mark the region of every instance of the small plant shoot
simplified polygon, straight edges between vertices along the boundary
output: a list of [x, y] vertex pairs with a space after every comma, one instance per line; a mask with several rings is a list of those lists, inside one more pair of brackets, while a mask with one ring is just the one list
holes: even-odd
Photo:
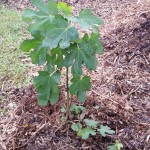
[[99, 127], [99, 122], [94, 120], [88, 119], [83, 119], [84, 127], [80, 122], [78, 123], [73, 123], [71, 127], [72, 129], [72, 130], [76, 131], [77, 135], [81, 137], [83, 139], [88, 139], [90, 135], [96, 135], [97, 131], [101, 136], [106, 137], [106, 134], [112, 134], [116, 133], [107, 126], [100, 125]]
[[123, 148], [123, 144], [118, 140], [116, 140], [115, 144], [112, 145], [107, 147], [108, 150], [121, 150]]
[[[58, 86], [60, 82], [62, 68], [66, 68], [66, 88], [67, 94], [66, 107], [66, 111], [68, 115], [70, 103], [70, 95], [76, 95], [81, 103], [86, 100], [86, 91], [89, 91], [91, 88], [91, 78], [83, 73], [83, 65], [89, 70], [95, 70], [98, 62], [95, 54], [102, 54], [102, 45], [99, 39], [99, 33], [98, 28], [103, 22], [99, 17], [92, 14], [91, 10], [87, 9], [80, 11], [78, 16], [74, 16], [72, 12], [72, 7], [63, 2], [56, 3], [55, 0], [50, 0], [47, 3], [42, 0], [31, 0], [32, 5], [37, 9], [33, 10], [28, 8], [23, 12], [22, 19], [28, 23], [28, 29], [30, 33], [31, 31], [32, 38], [24, 40], [21, 45], [21, 49], [25, 52], [29, 52], [33, 64], [43, 65], [45, 66], [44, 70], [37, 72], [40, 74], [34, 78], [34, 85], [38, 93], [38, 105], [44, 106], [48, 104], [49, 101], [52, 105], [57, 102], [59, 98], [60, 90]], [[78, 29], [72, 25], [78, 24], [85, 35], [81, 36]], [[72, 75], [71, 79], [69, 79], [68, 73], [71, 73]]]

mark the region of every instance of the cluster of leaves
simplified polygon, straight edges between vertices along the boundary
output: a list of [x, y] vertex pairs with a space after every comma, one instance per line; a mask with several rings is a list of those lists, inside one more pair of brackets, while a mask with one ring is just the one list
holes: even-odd
[[92, 135], [96, 135], [96, 132], [100, 132], [98, 133], [100, 134], [104, 137], [106, 137], [106, 134], [111, 134], [116, 133], [107, 126], [100, 125], [99, 127], [99, 122], [94, 120], [86, 119], [83, 120], [83, 121], [85, 125], [85, 127], [82, 127], [84, 126], [80, 123], [76, 123], [72, 124], [71, 128], [75, 131], [76, 131], [78, 136], [79, 136], [83, 139], [85, 139], [89, 138], [90, 134]]
[[[44, 64], [45, 66], [44, 71], [39, 71], [39, 75], [34, 79], [34, 83], [36, 88], [38, 92], [38, 103], [41, 105], [46, 105], [49, 100], [51, 104], [55, 104], [59, 97], [59, 91], [58, 84], [60, 81], [60, 71], [62, 67], [71, 68], [72, 77], [70, 86], [69, 90], [70, 94], [77, 95], [78, 99], [83, 103], [86, 99], [86, 91], [90, 90], [91, 87], [90, 76], [84, 76], [82, 68], [83, 64], [88, 70], [95, 70], [97, 63], [96, 53], [101, 54], [102, 50], [102, 45], [99, 40], [98, 26], [103, 23], [99, 17], [92, 15], [92, 13], [89, 9], [81, 10], [78, 16], [73, 16], [72, 12], [72, 8], [65, 3], [61, 2], [56, 3], [55, 0], [51, 0], [47, 3], [42, 0], [31, 0], [32, 5], [37, 8], [36, 10], [30, 9], [26, 9], [23, 14], [23, 18], [29, 25], [28, 29], [31, 34], [33, 38], [24, 40], [21, 45], [21, 49], [25, 52], [30, 52], [30, 56], [33, 64], [37, 64], [40, 66]], [[78, 30], [72, 26], [72, 23], [76, 24], [77, 22], [85, 34], [81, 39], [79, 36]]]
[[[75, 114], [75, 116], [79, 115], [79, 117], [76, 118], [80, 120], [76, 123], [73, 123], [71, 127], [75, 132], [76, 130], [78, 137], [79, 135], [82, 139], [86, 139], [89, 138], [90, 134], [92, 135], [96, 135], [96, 132], [98, 132], [104, 137], [106, 137], [106, 134], [111, 134], [116, 133], [107, 126], [99, 125], [99, 122], [92, 119], [89, 119], [85, 118], [85, 115], [81, 120], [81, 115], [87, 111], [85, 107], [84, 106], [80, 106], [73, 104], [70, 106], [70, 111], [72, 116], [74, 116]], [[64, 107], [62, 107], [61, 111], [62, 113], [66, 113], [66, 108]]]
[[[76, 117], [77, 119], [77, 123], [73, 122], [70, 123], [72, 123], [71, 128], [77, 133], [77, 137], [78, 136], [85, 140], [86, 138], [87, 140], [90, 136], [91, 135], [95, 136], [98, 132], [101, 136], [106, 137], [107, 135], [108, 134], [112, 134], [116, 133], [107, 126], [101, 125], [100, 126], [99, 122], [92, 119], [89, 119], [85, 118], [85, 115], [82, 119], [81, 115], [87, 112], [86, 108], [83, 106], [78, 105], [74, 104], [73, 104], [70, 106], [70, 110], [72, 117]], [[118, 140], [116, 140], [115, 144], [111, 145], [106, 148], [109, 150], [121, 150], [122, 147], [123, 149], [123, 144]], [[66, 113], [66, 108], [63, 106], [61, 109], [62, 114], [63, 113]], [[64, 116], [61, 118], [63, 122], [64, 121], [66, 120], [65, 116]], [[94, 109], [99, 109], [99, 106], [95, 106]]]
[[[94, 120], [85, 118], [83, 117], [81, 122], [81, 117], [78, 117], [79, 121], [77, 123], [73, 123], [71, 127], [75, 132], [76, 130], [78, 137], [79, 135], [82, 139], [86, 139], [89, 138], [90, 134], [92, 135], [96, 135], [96, 132], [98, 132], [104, 137], [106, 137], [106, 134], [111, 134], [116, 133], [107, 126], [99, 125], [99, 122]], [[73, 104], [70, 107], [70, 111], [72, 116], [77, 115], [82, 115], [85, 111], [86, 113], [86, 108], [84, 106], [80, 106]], [[66, 108], [64, 107], [62, 107], [61, 111], [62, 113], [66, 113]], [[82, 122], [84, 123], [81, 123]]]
[[[85, 107], [76, 105], [72, 103], [70, 107], [70, 112], [73, 114], [71, 115], [76, 114], [80, 114], [81, 112], [85, 112], [86, 110], [86, 108]], [[64, 105], [61, 109], [62, 114], [63, 113], [66, 113], [66, 109]]]
[[[86, 112], [87, 111], [85, 107], [81, 106], [79, 106], [75, 104], [72, 103], [69, 109], [71, 117], [77, 117], [77, 119], [81, 119], [81, 115], [83, 115], [83, 118], [85, 116]], [[61, 111], [63, 114], [62, 118], [61, 116], [61, 121], [66, 121], [67, 118], [66, 117], [64, 114], [66, 114], [67, 110], [67, 109], [64, 105], [61, 109]]]
[[108, 150], [121, 150], [122, 147], [123, 149], [123, 145], [120, 141], [116, 140], [115, 144], [110, 146], [108, 146]]

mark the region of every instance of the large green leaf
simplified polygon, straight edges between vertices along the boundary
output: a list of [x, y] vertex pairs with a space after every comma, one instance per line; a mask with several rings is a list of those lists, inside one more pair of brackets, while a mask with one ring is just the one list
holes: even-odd
[[114, 134], [115, 132], [114, 131], [109, 128], [111, 127], [101, 125], [100, 128], [99, 130], [98, 128], [98, 130], [103, 137], [106, 137], [106, 133], [110, 134]]
[[23, 11], [22, 15], [22, 19], [25, 21], [32, 21], [32, 19], [36, 19], [37, 18], [36, 14], [37, 12], [31, 9], [27, 8]]
[[86, 99], [86, 91], [90, 90], [91, 89], [91, 85], [90, 78], [89, 76], [84, 76], [83, 78], [77, 77], [73, 77], [71, 80], [72, 83], [70, 87], [70, 93], [73, 94], [77, 95], [79, 100], [81, 101], [79, 102], [84, 102]]
[[42, 46], [43, 40], [43, 36], [39, 33], [41, 32], [35, 31], [37, 32], [33, 32], [32, 35], [35, 38], [31, 39], [27, 39], [23, 41], [21, 45], [21, 49], [25, 52], [29, 52], [31, 49], [32, 51], [30, 53], [30, 56], [33, 64], [43, 65], [46, 61], [47, 52], [47, 48], [43, 48]]
[[32, 35], [33, 39], [27, 39], [22, 42], [20, 48], [21, 46], [21, 50], [25, 52], [28, 52], [32, 49], [38, 48], [42, 48], [42, 43], [44, 38], [43, 37], [40, 33], [39, 31], [34, 31], [36, 32], [32, 32]]
[[59, 90], [57, 84], [59, 83], [60, 79], [60, 74], [58, 72], [54, 71], [50, 73], [46, 71], [40, 71], [39, 74], [39, 76], [35, 77], [34, 82], [34, 84], [38, 92], [38, 104], [42, 106], [46, 105], [48, 102], [49, 100], [51, 104], [55, 104], [57, 101], [59, 97]]
[[82, 64], [85, 64], [86, 68], [91, 70], [95, 70], [96, 68], [97, 62], [96, 53], [98, 53], [102, 52], [102, 47], [100, 43], [99, 42], [98, 35], [94, 34], [92, 34], [90, 39], [86, 33], [85, 35], [81, 41], [76, 44], [74, 44], [69, 48], [68, 49], [68, 53], [65, 59], [65, 63], [68, 67], [72, 65], [72, 73], [75, 75], [81, 75], [82, 73]]
[[23, 14], [22, 17], [25, 21], [35, 20], [35, 22], [30, 25], [29, 30], [32, 31], [39, 30], [44, 24], [45, 23], [53, 23], [55, 19], [55, 15], [58, 14], [57, 4], [56, 4], [55, 0], [50, 0], [47, 4], [42, 0], [31, 0], [32, 5], [38, 8], [40, 10], [36, 11], [35, 11], [31, 9], [26, 9]]
[[47, 50], [46, 48], [42, 48], [40, 49], [36, 49], [30, 52], [30, 56], [33, 64], [38, 64], [40, 66], [44, 64], [46, 62]]
[[72, 15], [72, 7], [67, 5], [65, 2], [58, 2], [57, 6], [58, 8], [58, 9], [62, 15], [66, 18], [67, 18]]
[[92, 10], [86, 9], [85, 10], [81, 10], [78, 16], [76, 17], [71, 17], [71, 21], [76, 22], [80, 25], [83, 30], [93, 29], [91, 30], [96, 31], [96, 27], [103, 24], [103, 22], [98, 16], [94, 16], [91, 11]]
[[60, 48], [64, 49], [70, 46], [70, 42], [75, 41], [77, 40], [79, 36], [78, 37], [78, 32], [76, 28], [74, 27], [69, 27], [68, 25], [68, 21], [64, 19], [61, 15], [57, 15], [56, 18], [56, 20], [54, 24], [49, 27], [48, 26], [46, 27], [48, 30], [46, 34], [46, 37], [43, 43], [44, 48], [45, 47], [49, 47], [51, 49], [56, 48], [58, 45], [59, 43]]

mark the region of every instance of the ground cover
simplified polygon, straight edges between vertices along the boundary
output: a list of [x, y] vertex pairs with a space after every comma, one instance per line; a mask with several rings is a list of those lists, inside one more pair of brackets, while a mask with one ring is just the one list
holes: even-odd
[[[60, 85], [61, 89], [60, 102], [53, 106], [39, 107], [37, 104], [37, 95], [33, 86], [26, 88], [19, 88], [11, 90], [6, 90], [5, 93], [7, 100], [3, 107], [10, 111], [1, 117], [0, 126], [0, 134], [2, 135], [0, 141], [1, 149], [38, 150], [52, 149], [69, 150], [80, 150], [84, 149], [95, 150], [105, 150], [107, 146], [112, 144], [117, 140], [121, 141], [124, 146], [124, 150], [150, 150], [150, 98], [150, 19], [150, 4], [145, 1], [139, 3], [136, 1], [108, 1], [102, 2], [89, 0], [85, 1], [75, 1], [68, 0], [74, 7], [74, 12], [75, 12], [84, 7], [92, 7], [95, 14], [102, 16], [105, 20], [105, 24], [100, 30], [104, 47], [104, 54], [98, 58], [99, 60], [99, 64], [96, 71], [92, 72], [93, 86], [92, 90], [88, 94], [88, 101], [82, 105], [89, 111], [85, 115], [85, 116], [96, 120], [103, 124], [107, 125], [115, 131], [115, 135], [110, 135], [103, 139], [100, 135], [92, 136], [86, 141], [77, 137], [75, 132], [69, 128], [70, 124], [66, 125], [62, 123], [61, 118], [63, 115], [60, 108], [64, 105], [65, 97], [64, 84]], [[74, 96], [73, 100], [75, 104], [79, 104]], [[103, 11], [99, 6], [104, 6]], [[109, 11], [111, 8], [112, 12]]]

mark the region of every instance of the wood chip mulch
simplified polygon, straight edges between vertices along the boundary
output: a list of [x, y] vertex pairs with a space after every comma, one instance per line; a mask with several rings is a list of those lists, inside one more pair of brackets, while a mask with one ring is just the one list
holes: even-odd
[[[92, 72], [93, 86], [92, 90], [88, 94], [88, 99], [84, 105], [88, 111], [85, 117], [94, 119], [98, 121], [102, 124], [107, 125], [115, 130], [115, 134], [102, 139], [101, 135], [92, 136], [86, 141], [79, 139], [69, 127], [71, 125], [65, 125], [60, 121], [62, 116], [60, 109], [65, 101], [65, 91], [63, 85], [59, 103], [53, 106], [47, 106], [42, 108], [37, 105], [35, 89], [31, 86], [24, 89], [15, 89], [2, 92], [6, 99], [6, 103], [0, 104], [0, 108], [9, 110], [8, 114], [0, 116], [1, 117], [0, 124], [0, 149], [5, 150], [85, 150], [106, 150], [107, 146], [115, 142], [115, 140], [120, 140], [124, 146], [123, 150], [150, 150], [150, 3], [146, 0], [141, 1], [131, 0], [100, 1], [96, 0], [84, 0], [74, 1], [68, 0], [68, 2], [74, 6], [74, 13], [78, 12], [80, 8], [85, 8], [89, 7], [93, 9], [94, 13], [100, 16], [104, 19], [105, 23], [100, 29], [101, 37], [104, 47], [104, 55], [98, 56], [99, 64], [96, 71]], [[99, 109], [95, 109], [95, 106], [99, 106]], [[29, 2], [27, 1], [22, 1], [21, 3]], [[74, 97], [74, 102], [76, 102]]]

